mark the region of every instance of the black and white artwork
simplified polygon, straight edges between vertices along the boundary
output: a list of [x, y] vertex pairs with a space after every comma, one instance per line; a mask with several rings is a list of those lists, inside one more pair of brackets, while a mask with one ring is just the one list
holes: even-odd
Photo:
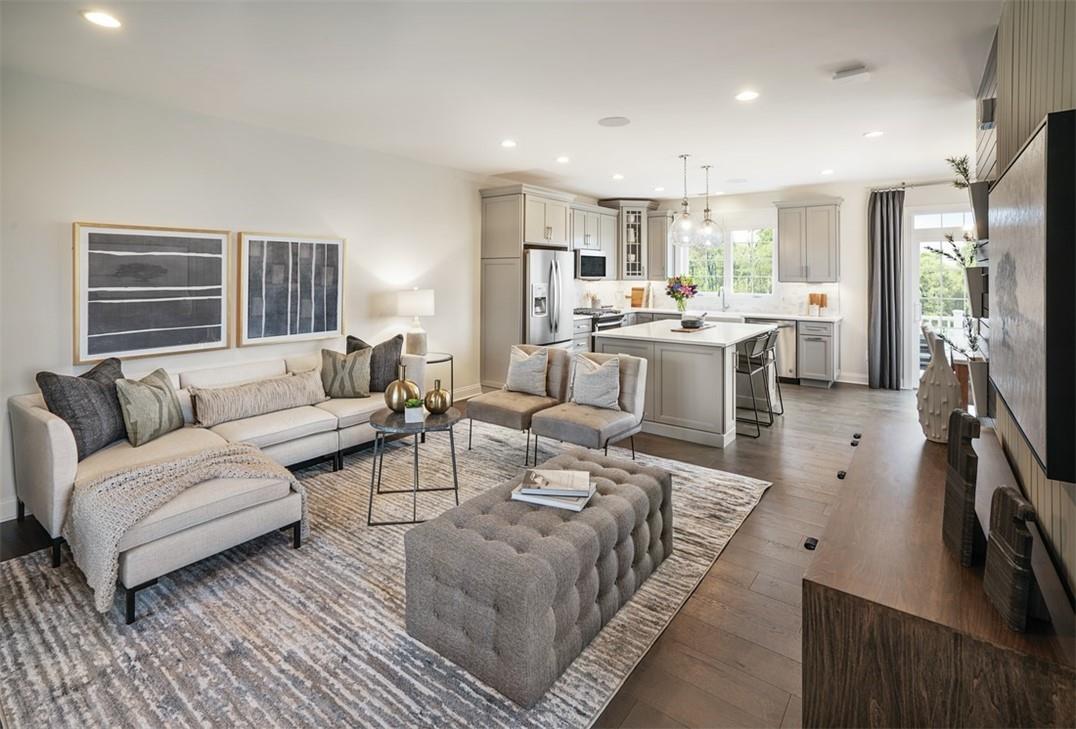
[[240, 275], [239, 317], [240, 345], [336, 337], [343, 335], [342, 266], [344, 258], [344, 239], [246, 233], [239, 235]]
[[217, 231], [74, 223], [75, 282], [75, 363], [79, 364], [114, 357], [125, 358], [228, 347], [227, 310], [229, 296], [227, 266], [229, 232]]

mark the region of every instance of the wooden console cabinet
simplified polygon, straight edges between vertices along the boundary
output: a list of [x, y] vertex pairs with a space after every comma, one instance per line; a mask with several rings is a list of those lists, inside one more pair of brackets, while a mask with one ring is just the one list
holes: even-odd
[[[1040, 540], [1036, 545], [1035, 575], [1047, 599], [1053, 623], [1038, 623], [1027, 633], [1010, 632], [988, 601], [982, 587], [982, 565], [964, 569], [945, 548], [940, 534], [947, 447], [924, 440], [913, 411], [896, 414], [864, 434], [815, 557], [803, 578], [803, 681], [804, 725], [810, 727], [1009, 727], [1076, 726], [1076, 648], [1072, 605]], [[987, 527], [990, 497], [997, 486], [1016, 483], [993, 430], [985, 427], [974, 445], [980, 457], [976, 509], [980, 523]]]

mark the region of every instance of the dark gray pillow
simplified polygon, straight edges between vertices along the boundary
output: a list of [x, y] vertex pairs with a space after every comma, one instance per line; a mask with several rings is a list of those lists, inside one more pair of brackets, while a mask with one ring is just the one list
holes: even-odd
[[37, 373], [36, 380], [48, 409], [67, 423], [73, 432], [79, 461], [102, 448], [127, 436], [122, 412], [117, 394], [116, 381], [123, 377], [120, 361], [114, 357], [103, 361], [87, 372], [78, 377], [46, 372]]
[[[404, 340], [404, 336], [400, 334], [373, 347], [370, 360], [370, 375], [369, 390], [376, 392], [384, 392], [390, 383], [397, 379], [397, 370], [401, 357]], [[364, 348], [371, 348], [369, 344], [359, 338], [348, 335], [346, 341], [346, 352], [350, 354]]]

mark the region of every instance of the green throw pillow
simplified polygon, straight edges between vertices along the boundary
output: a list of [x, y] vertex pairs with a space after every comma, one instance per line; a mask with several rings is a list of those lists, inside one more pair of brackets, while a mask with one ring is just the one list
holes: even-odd
[[371, 356], [374, 349], [366, 347], [346, 355], [335, 351], [323, 349], [321, 373], [325, 394], [332, 398], [364, 398], [370, 395]]
[[180, 404], [168, 375], [163, 369], [157, 369], [139, 381], [120, 379], [115, 382], [128, 440], [134, 446], [140, 446], [176, 429], [183, 427], [184, 420]]

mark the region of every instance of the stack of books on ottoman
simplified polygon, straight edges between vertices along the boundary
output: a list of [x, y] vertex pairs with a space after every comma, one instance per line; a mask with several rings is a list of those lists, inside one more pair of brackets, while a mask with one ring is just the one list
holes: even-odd
[[590, 473], [586, 471], [541, 469], [528, 469], [519, 485], [512, 491], [511, 498], [514, 500], [579, 512], [584, 508], [595, 492], [595, 487], [590, 478]]

